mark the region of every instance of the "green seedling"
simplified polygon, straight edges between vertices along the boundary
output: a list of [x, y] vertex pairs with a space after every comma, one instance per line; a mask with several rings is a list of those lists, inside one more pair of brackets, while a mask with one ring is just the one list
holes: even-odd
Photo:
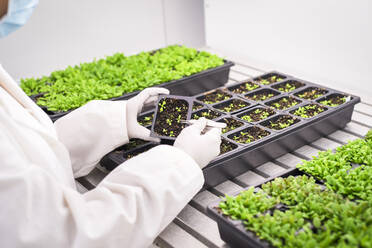
[[273, 118], [276, 120], [271, 120], [267, 123], [262, 125], [264, 125], [275, 130], [281, 130], [286, 128], [300, 121], [299, 119], [292, 117], [288, 115], [282, 115], [277, 118]]
[[336, 107], [346, 102], [346, 101], [348, 97], [343, 95], [334, 94], [334, 95], [329, 96], [325, 99], [318, 102], [324, 105], [332, 107]]
[[276, 113], [271, 109], [265, 108], [258, 108], [253, 111], [250, 111], [245, 114], [241, 115], [239, 118], [249, 122], [255, 122], [263, 120]]
[[243, 124], [243, 123], [239, 121], [232, 118], [224, 118], [218, 121], [221, 122], [226, 123], [227, 127], [222, 129], [222, 133], [226, 133], [231, 131], [245, 124]]
[[292, 97], [282, 97], [280, 99], [270, 103], [268, 103], [268, 105], [274, 107], [275, 109], [282, 110], [290, 108], [300, 103], [300, 101]]
[[234, 87], [229, 88], [230, 91], [236, 94], [243, 94], [258, 88], [260, 87], [259, 85], [252, 82], [245, 82], [247, 83], [243, 83], [237, 86], [232, 86]]
[[225, 153], [229, 152], [237, 148], [237, 145], [234, 144], [225, 140], [226, 139], [222, 139], [222, 141], [220, 147], [220, 155], [224, 154]]
[[199, 118], [204, 117], [207, 119], [212, 120], [222, 115], [214, 111], [209, 109], [205, 109], [195, 113], [192, 115], [192, 119], [198, 120]]
[[272, 87], [280, 91], [285, 92], [290, 92], [294, 90], [303, 86], [304, 86], [304, 84], [300, 82], [291, 80], [291, 81], [281, 83], [277, 85], [276, 85]]
[[221, 111], [228, 113], [233, 112], [246, 107], [250, 105], [250, 104], [239, 99], [233, 99], [225, 103], [216, 105], [213, 107]]
[[297, 116], [299, 116], [303, 118], [310, 118], [315, 116], [325, 111], [326, 109], [326, 108], [316, 104], [310, 104], [302, 107], [300, 107], [294, 111], [290, 112], [293, 114]]
[[254, 93], [249, 94], [245, 96], [247, 98], [256, 101], [264, 101], [275, 96], [275, 94], [270, 90], [260, 90]]
[[266, 85], [281, 81], [282, 80], [285, 78], [278, 75], [270, 75], [272, 76], [267, 76], [264, 78], [260, 78], [256, 80], [255, 81], [263, 85]]
[[203, 102], [206, 104], [211, 104], [220, 102], [231, 98], [231, 95], [227, 93], [222, 91], [223, 90], [218, 90], [211, 92], [202, 96], [198, 97], [198, 100]]
[[309, 100], [313, 100], [318, 98], [326, 94], [328, 91], [324, 89], [312, 87], [309, 88], [295, 95], [301, 98]]

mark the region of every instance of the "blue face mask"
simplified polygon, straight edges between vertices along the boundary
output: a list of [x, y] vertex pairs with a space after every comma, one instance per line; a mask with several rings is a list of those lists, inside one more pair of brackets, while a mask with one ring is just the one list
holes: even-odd
[[10, 33], [14, 31], [25, 24], [30, 17], [39, 0], [9, 0], [7, 13], [4, 17], [0, 19], [0, 38], [2, 38], [6, 36]]

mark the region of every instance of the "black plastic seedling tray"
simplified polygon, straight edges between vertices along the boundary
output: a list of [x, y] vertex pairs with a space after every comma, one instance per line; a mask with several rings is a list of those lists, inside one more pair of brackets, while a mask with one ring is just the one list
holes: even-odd
[[[224, 60], [224, 64], [220, 66], [213, 68], [208, 69], [204, 71], [187, 76], [180, 79], [174, 80], [167, 82], [154, 86], [155, 87], [160, 87], [167, 88], [171, 94], [175, 95], [188, 96], [192, 96], [224, 85], [228, 80], [229, 73], [230, 69], [234, 64], [232, 61]], [[41, 107], [48, 115], [52, 120], [53, 122], [72, 111], [72, 110], [67, 111], [63, 112], [50, 111], [45, 107]], [[127, 93], [119, 97], [108, 99], [106, 100], [111, 100], [115, 101], [120, 100], [127, 100], [136, 95], [141, 91], [135, 91], [133, 92]], [[42, 95], [43, 93], [31, 96], [30, 96], [32, 100], [36, 102], [36, 99]]]
[[[235, 149], [226, 153], [222, 154], [212, 161], [203, 170], [205, 178], [205, 188], [216, 186], [226, 180], [237, 176], [262, 164], [294, 150], [313, 141], [344, 127], [350, 122], [354, 105], [361, 101], [359, 97], [347, 94], [277, 72], [270, 72], [250, 81], [257, 82], [259, 78], [267, 78], [268, 76], [279, 75], [282, 79], [277, 82], [266, 85], [257, 83], [260, 87], [250, 91], [236, 94], [231, 91], [235, 86], [247, 82], [247, 80], [237, 83], [227, 88], [223, 87], [194, 96], [194, 101], [201, 105], [199, 109], [194, 111], [191, 118], [201, 111], [213, 111], [219, 115], [212, 120], [219, 121], [223, 118], [233, 118], [242, 122], [244, 124], [236, 129], [222, 134], [223, 139], [236, 145]], [[257, 127], [270, 133], [268, 135], [247, 144], [237, 142], [234, 137], [252, 127]], [[225, 113], [213, 107], [235, 98], [239, 98], [252, 104], [232, 114]], [[303, 118], [292, 114], [298, 108], [310, 104], [319, 104], [325, 107], [326, 110], [311, 118]], [[240, 119], [241, 115], [259, 108], [271, 108], [274, 114], [265, 119], [251, 122]], [[280, 110], [270, 106], [271, 103], [284, 97], [289, 97], [299, 100], [298, 104], [291, 106], [286, 109]], [[340, 105], [335, 107], [323, 105], [321, 100], [335, 94], [348, 96], [347, 101]], [[270, 127], [269, 123], [274, 121], [283, 116], [289, 116], [297, 121], [285, 128], [277, 130]], [[217, 90], [227, 93], [228, 97], [216, 102], [212, 102], [202, 103], [206, 95]], [[259, 93], [264, 90], [276, 93], [272, 97], [255, 101], [251, 99], [246, 99], [245, 95]], [[299, 81], [300, 87], [288, 92], [277, 90], [281, 88], [278, 84], [282, 84], [288, 81]], [[308, 89], [312, 90], [314, 88], [319, 88], [325, 94], [317, 95], [312, 99], [305, 99], [303, 93]]]
[[[193, 98], [189, 97], [182, 96], [168, 95], [162, 95], [164, 96], [160, 96], [156, 104], [153, 121], [151, 129], [151, 136], [163, 139], [171, 140], [175, 140], [179, 134], [175, 134], [174, 136], [168, 136], [160, 134], [155, 130], [157, 126], [158, 120], [162, 114], [161, 111], [162, 111], [162, 107], [160, 105], [161, 102], [163, 102], [168, 99], [172, 99], [181, 103], [183, 103], [187, 105], [187, 111], [185, 114], [185, 116], [180, 119], [181, 122], [183, 121], [190, 120], [192, 111], [193, 103]], [[171, 128], [175, 126], [177, 120], [175, 119], [168, 119], [165, 121], [171, 121], [169, 124], [165, 123], [167, 127]], [[188, 125], [185, 123], [179, 123], [179, 125], [186, 127]]]

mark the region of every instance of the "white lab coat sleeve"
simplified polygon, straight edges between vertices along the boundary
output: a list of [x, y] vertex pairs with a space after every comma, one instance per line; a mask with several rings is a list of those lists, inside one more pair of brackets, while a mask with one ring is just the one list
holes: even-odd
[[123, 144], [128, 142], [126, 119], [126, 101], [112, 101], [94, 100], [75, 110], [59, 119], [55, 122], [55, 126], [59, 141], [61, 141], [69, 151], [73, 172], [75, 177], [80, 177], [89, 173], [104, 155]]
[[83, 194], [61, 183], [47, 171], [39, 166], [31, 163], [22, 156], [17, 156], [18, 152], [10, 144], [2, 146], [0, 153], [2, 159], [0, 179], [0, 201], [3, 205], [0, 209], [0, 239], [3, 247], [122, 247], [148, 247], [155, 238], [201, 188], [204, 180], [201, 170], [192, 158], [182, 151], [172, 146], [162, 145], [154, 148], [120, 165], [105, 178], [96, 188]]

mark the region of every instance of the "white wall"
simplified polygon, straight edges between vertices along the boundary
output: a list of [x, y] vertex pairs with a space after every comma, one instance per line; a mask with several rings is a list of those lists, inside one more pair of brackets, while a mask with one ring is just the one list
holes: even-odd
[[175, 43], [198, 47], [204, 45], [204, 28], [199, 28], [204, 21], [202, 0], [185, 1], [181, 0], [105, 0], [41, 0], [39, 4], [28, 23], [23, 27], [0, 41], [0, 62], [11, 75], [17, 79], [24, 77], [38, 76], [45, 75], [56, 69], [63, 69], [68, 65], [72, 65], [98, 58], [118, 52], [129, 54], [158, 48]]
[[283, 0], [279, 1], [271, 0], [232, 0], [228, 1], [218, 0], [205, 0], [206, 18], [206, 37], [208, 46], [237, 54], [258, 65], [292, 74], [336, 88], [354, 93], [363, 94], [367, 96], [372, 96], [372, 1], [368, 0], [351, 1], [347, 0], [313, 0], [309, 1]]

